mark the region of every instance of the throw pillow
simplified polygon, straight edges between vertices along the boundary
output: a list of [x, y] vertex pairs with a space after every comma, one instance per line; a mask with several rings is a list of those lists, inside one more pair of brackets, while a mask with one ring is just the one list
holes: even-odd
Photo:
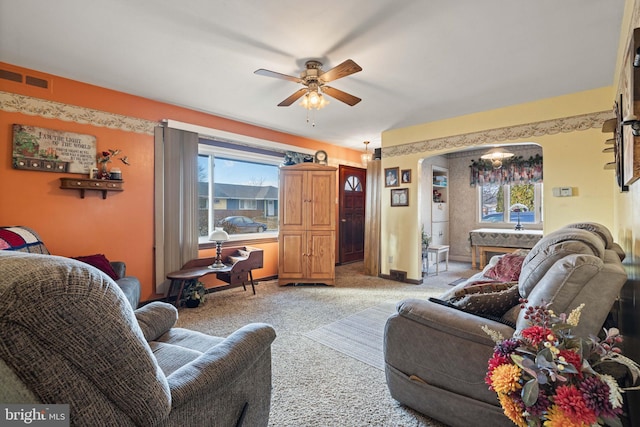
[[525, 256], [517, 253], [513, 253], [511, 254], [506, 254], [502, 256], [496, 265], [487, 270], [484, 274], [487, 277], [502, 281], [506, 281], [509, 282], [518, 280]]
[[515, 329], [516, 326], [515, 323], [508, 320], [502, 317], [493, 316], [489, 314], [475, 313], [462, 308], [455, 305], [446, 300], [442, 300], [437, 298], [430, 297], [429, 301], [449, 307], [455, 309], [473, 314], [483, 318], [498, 322], [509, 326]]
[[115, 281], [119, 279], [117, 274], [106, 257], [102, 254], [95, 254], [95, 255], [75, 257], [73, 258], [77, 260], [93, 266], [97, 268], [106, 274]]
[[490, 287], [483, 284], [484, 290], [480, 289], [476, 292], [468, 293], [463, 293], [450, 299], [450, 303], [466, 311], [476, 314], [489, 315], [497, 317], [503, 316], [507, 311], [520, 302], [520, 293], [516, 282], [496, 284]]
[[508, 289], [517, 284], [517, 281], [507, 282], [487, 282], [481, 281], [483, 282], [473, 282], [461, 289], [457, 290], [454, 294], [454, 296], [460, 298], [464, 296], [469, 294], [484, 293], [489, 293], [496, 292]]

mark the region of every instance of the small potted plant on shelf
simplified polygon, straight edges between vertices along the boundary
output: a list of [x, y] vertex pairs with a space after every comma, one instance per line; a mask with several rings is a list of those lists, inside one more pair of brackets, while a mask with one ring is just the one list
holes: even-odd
[[189, 283], [186, 287], [184, 291], [185, 299], [185, 303], [186, 307], [190, 308], [194, 308], [200, 305], [205, 302], [206, 289], [205, 285], [199, 281]]

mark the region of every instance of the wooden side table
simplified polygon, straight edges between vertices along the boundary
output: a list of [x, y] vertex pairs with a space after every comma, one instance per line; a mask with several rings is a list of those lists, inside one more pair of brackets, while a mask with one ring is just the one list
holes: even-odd
[[[196, 281], [205, 275], [231, 271], [232, 266], [226, 265], [222, 268], [218, 268], [214, 269], [209, 267], [215, 260], [215, 258], [204, 258], [202, 259], [194, 260], [196, 264], [202, 264], [200, 265], [192, 266], [167, 274], [167, 279], [171, 280], [171, 283], [165, 297], [168, 300], [173, 290], [178, 286], [178, 292], [176, 295], [175, 306], [179, 308], [183, 290], [188, 283]], [[189, 266], [190, 262], [184, 265]]]

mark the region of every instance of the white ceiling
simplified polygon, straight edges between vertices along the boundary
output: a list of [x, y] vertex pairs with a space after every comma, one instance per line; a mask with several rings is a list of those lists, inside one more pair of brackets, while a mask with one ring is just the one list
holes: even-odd
[[[625, 0], [324, 0], [313, 2], [295, 0], [53, 0], [0, 0], [0, 60], [5, 62], [117, 90], [343, 146], [362, 149], [364, 140], [370, 140], [372, 148], [379, 147], [382, 131], [605, 86], [612, 85]], [[306, 122], [306, 111], [296, 103], [287, 108], [276, 105], [302, 86], [295, 83], [253, 74], [254, 70], [263, 68], [298, 77], [307, 59], [320, 59], [325, 71], [350, 58], [363, 68], [362, 72], [331, 82], [331, 86], [363, 99], [353, 108], [334, 99], [324, 110], [315, 112], [315, 127]]]

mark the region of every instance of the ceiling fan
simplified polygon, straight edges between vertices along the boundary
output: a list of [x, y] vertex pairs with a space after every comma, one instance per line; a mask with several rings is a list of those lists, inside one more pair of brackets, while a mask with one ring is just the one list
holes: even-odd
[[322, 71], [322, 63], [316, 60], [310, 60], [305, 63], [306, 69], [301, 72], [300, 77], [291, 76], [264, 69], [258, 69], [254, 73], [259, 75], [287, 80], [297, 83], [301, 83], [304, 87], [300, 89], [278, 104], [278, 106], [289, 106], [299, 99], [304, 96], [302, 104], [306, 109], [318, 109], [323, 107], [326, 103], [321, 94], [325, 94], [351, 106], [356, 105], [361, 99], [345, 92], [326, 85], [326, 83], [339, 79], [358, 72], [363, 69], [352, 60], [349, 59], [326, 72]]

